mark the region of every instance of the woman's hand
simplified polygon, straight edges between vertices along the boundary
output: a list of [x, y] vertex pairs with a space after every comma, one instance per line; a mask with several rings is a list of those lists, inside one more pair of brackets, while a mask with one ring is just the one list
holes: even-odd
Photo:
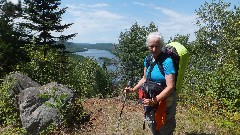
[[129, 87], [125, 87], [127, 88], [124, 88], [123, 92], [126, 93], [131, 93], [133, 90], [133, 88]]
[[155, 101], [153, 97], [152, 99], [147, 99], [143, 98], [143, 102], [142, 103], [146, 106], [153, 106], [157, 104], [157, 103], [156, 99]]

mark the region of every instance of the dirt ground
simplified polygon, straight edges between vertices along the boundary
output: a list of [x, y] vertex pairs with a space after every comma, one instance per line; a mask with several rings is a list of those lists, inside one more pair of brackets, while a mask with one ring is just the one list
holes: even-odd
[[[114, 98], [108, 98], [104, 99], [94, 98], [88, 99], [83, 102], [83, 106], [89, 117], [88, 118], [85, 123], [80, 126], [74, 134], [85, 135], [142, 135], [142, 132], [145, 135], [149, 135], [151, 134], [148, 129], [148, 125], [143, 132], [143, 125], [144, 118], [143, 109], [142, 105], [138, 104], [137, 101], [129, 100], [124, 100], [118, 96]], [[176, 120], [177, 126], [174, 135], [216, 135], [214, 134], [223, 135], [231, 135], [231, 133], [224, 131], [216, 126], [211, 119], [205, 119], [207, 118], [204, 113], [196, 112], [193, 115], [192, 112], [185, 108], [177, 104], [177, 109]]]
[[[141, 135], [142, 133], [143, 117], [143, 110], [142, 105], [137, 104], [137, 101], [123, 100], [125, 99], [117, 98], [111, 98], [103, 99], [93, 98], [87, 100], [83, 102], [83, 105], [88, 114], [90, 114], [90, 121], [87, 123], [85, 125], [82, 129], [79, 134], [86, 135]], [[149, 134], [148, 130], [146, 128], [144, 131], [145, 135]]]

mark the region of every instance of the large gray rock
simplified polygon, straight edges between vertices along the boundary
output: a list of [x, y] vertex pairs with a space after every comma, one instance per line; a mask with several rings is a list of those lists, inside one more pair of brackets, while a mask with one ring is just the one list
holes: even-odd
[[[13, 82], [9, 90], [15, 104], [15, 107], [19, 110], [20, 114], [20, 118], [23, 126], [28, 132], [28, 134], [36, 135], [42, 130], [46, 129], [50, 124], [60, 125], [63, 119], [63, 114], [61, 114], [66, 108], [67, 105], [71, 105], [75, 96], [74, 92], [70, 89], [63, 85], [55, 83], [55, 82], [47, 84], [42, 86], [27, 76], [19, 73], [15, 73], [10, 75], [5, 78], [4, 83]], [[67, 120], [71, 122], [72, 115], [70, 112], [69, 114], [67, 109], [64, 113], [67, 115]], [[73, 108], [67, 108], [70, 110]]]
[[14, 82], [13, 83], [11, 86], [11, 95], [13, 96], [17, 95], [23, 90], [30, 87], [38, 87], [42, 86], [38, 83], [32, 80], [32, 79], [25, 75], [18, 73], [15, 73], [11, 74], [5, 78], [4, 83]]
[[3, 83], [5, 84], [10, 83], [11, 85], [10, 89], [9, 87], [10, 95], [12, 98], [14, 105], [14, 106], [17, 110], [19, 109], [18, 98], [20, 92], [25, 89], [31, 87], [38, 87], [42, 86], [38, 83], [32, 80], [32, 79], [25, 75], [18, 73], [13, 73], [9, 75], [5, 78]]
[[[62, 121], [61, 112], [60, 114], [61, 109], [65, 109], [66, 105], [71, 104], [72, 101], [74, 97], [74, 94], [72, 90], [67, 88], [63, 85], [55, 83], [50, 83], [46, 85], [41, 87], [31, 87], [21, 91], [19, 97], [20, 112], [20, 116], [22, 124], [30, 134], [38, 134], [40, 131], [45, 129], [52, 123], [56, 125], [59, 125]], [[61, 104], [59, 104], [61, 95], [65, 95], [61, 100]], [[72, 117], [67, 117], [70, 118]]]

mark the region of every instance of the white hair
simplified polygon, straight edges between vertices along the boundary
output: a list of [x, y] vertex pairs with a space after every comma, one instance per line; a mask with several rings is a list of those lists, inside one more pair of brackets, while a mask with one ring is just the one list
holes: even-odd
[[146, 46], [148, 46], [148, 43], [150, 39], [154, 37], [155, 39], [156, 37], [158, 41], [159, 40], [162, 46], [163, 44], [164, 46], [164, 40], [162, 35], [158, 32], [154, 32], [150, 33], [147, 37], [146, 42]]

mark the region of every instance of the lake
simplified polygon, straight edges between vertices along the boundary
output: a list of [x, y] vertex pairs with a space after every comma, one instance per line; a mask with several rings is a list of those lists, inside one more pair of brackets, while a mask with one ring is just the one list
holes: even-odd
[[91, 57], [97, 59], [100, 57], [106, 57], [112, 59], [117, 59], [115, 55], [114, 55], [108, 51], [104, 50], [92, 49], [88, 49], [88, 51], [80, 52], [76, 52], [76, 54], [81, 55], [85, 57]]
[[[75, 54], [81, 55], [85, 57], [89, 57], [94, 59], [98, 64], [102, 66], [103, 62], [103, 61], [98, 59], [101, 57], [106, 57], [106, 58], [118, 60], [117, 57], [108, 51], [104, 50], [92, 49], [88, 49], [88, 51], [80, 52], [76, 52]], [[117, 65], [108, 65], [107, 68], [109, 71], [114, 71], [114, 73], [117, 69]]]

